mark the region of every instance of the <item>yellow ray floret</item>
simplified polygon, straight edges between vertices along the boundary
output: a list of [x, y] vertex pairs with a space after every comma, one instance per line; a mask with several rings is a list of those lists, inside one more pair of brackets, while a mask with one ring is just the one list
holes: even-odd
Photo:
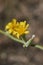
[[13, 19], [11, 22], [6, 25], [5, 30], [6, 30], [11, 34], [12, 32], [12, 35], [16, 36], [18, 38], [24, 34], [28, 34], [30, 32], [26, 29], [29, 27], [29, 24], [26, 24], [26, 21], [18, 22], [17, 23], [16, 19]]

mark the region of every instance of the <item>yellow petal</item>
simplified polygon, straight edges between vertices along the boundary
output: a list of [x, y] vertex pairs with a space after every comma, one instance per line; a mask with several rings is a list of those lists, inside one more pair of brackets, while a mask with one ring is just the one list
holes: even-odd
[[30, 32], [28, 31], [23, 32], [26, 34], [27, 34]]
[[23, 25], [25, 23], [21, 22], [20, 21], [20, 25]]
[[23, 22], [26, 24], [26, 21]]
[[24, 25], [26, 25], [26, 21], [24, 21]]
[[8, 22], [8, 26], [11, 26], [12, 25], [11, 21], [9, 24]]
[[19, 40], [19, 36], [20, 36], [17, 32], [17, 37]]
[[7, 31], [11, 34], [13, 31], [14, 30], [10, 29]]
[[14, 24], [16, 24], [16, 19], [13, 19], [12, 22]]
[[13, 19], [13, 21], [16, 21], [16, 19]]
[[19, 26], [19, 22], [18, 21], [16, 25]]
[[29, 26], [29, 25], [28, 23], [26, 26], [26, 30]]
[[16, 35], [18, 33], [15, 31], [14, 30], [13, 35]]
[[25, 25], [26, 23], [26, 21], [22, 22], [20, 22], [20, 25]]
[[5, 28], [5, 30], [9, 29], [9, 28], [8, 24]]

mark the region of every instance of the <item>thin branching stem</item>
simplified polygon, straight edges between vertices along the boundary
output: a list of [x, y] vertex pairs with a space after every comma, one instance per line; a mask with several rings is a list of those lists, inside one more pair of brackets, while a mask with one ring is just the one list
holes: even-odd
[[9, 34], [7, 33], [9, 32], [5, 32], [1, 30], [0, 29], [0, 33], [1, 33], [7, 36], [13, 40], [23, 44], [24, 44], [26, 43], [22, 40], [16, 38]]
[[43, 50], [43, 46], [35, 44], [32, 44], [32, 40], [33, 40], [35, 36], [34, 35], [26, 42], [22, 39], [23, 40], [19, 39], [18, 39], [14, 37], [7, 32], [5, 32], [1, 30], [0, 29], [0, 33], [1, 33], [7, 36], [13, 40], [23, 44], [23, 47], [27, 47], [30, 46], [38, 48], [42, 50]]

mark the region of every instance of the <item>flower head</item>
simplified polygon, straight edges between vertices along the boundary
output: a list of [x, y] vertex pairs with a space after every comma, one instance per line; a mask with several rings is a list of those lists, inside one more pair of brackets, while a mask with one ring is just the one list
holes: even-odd
[[26, 24], [26, 21], [18, 22], [17, 23], [16, 19], [13, 19], [11, 22], [6, 25], [5, 29], [11, 34], [12, 32], [12, 35], [16, 36], [18, 38], [23, 35], [26, 34], [30, 33], [29, 32], [27, 29], [29, 26], [29, 24]]

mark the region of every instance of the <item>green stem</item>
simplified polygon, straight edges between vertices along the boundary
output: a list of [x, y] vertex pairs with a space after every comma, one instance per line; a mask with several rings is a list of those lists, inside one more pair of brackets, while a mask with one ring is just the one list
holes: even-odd
[[22, 40], [16, 38], [6, 32], [2, 31], [1, 29], [0, 32], [1, 33], [7, 36], [15, 41], [19, 42], [20, 43], [24, 44], [26, 43]]
[[7, 33], [9, 32], [5, 32], [1, 30], [0, 29], [0, 33], [1, 33], [7, 36], [13, 40], [23, 44], [25, 48], [26, 47], [27, 47], [31, 44], [32, 48], [33, 47], [39, 48], [39, 49], [43, 50], [43, 46], [39, 45], [32, 44], [31, 43], [33, 39], [34, 39], [34, 36], [31, 37], [33, 38], [31, 38], [26, 42], [23, 40], [18, 39], [9, 34]]
[[43, 50], [43, 46], [39, 45], [35, 45], [34, 47], [38, 48], [42, 50]]

